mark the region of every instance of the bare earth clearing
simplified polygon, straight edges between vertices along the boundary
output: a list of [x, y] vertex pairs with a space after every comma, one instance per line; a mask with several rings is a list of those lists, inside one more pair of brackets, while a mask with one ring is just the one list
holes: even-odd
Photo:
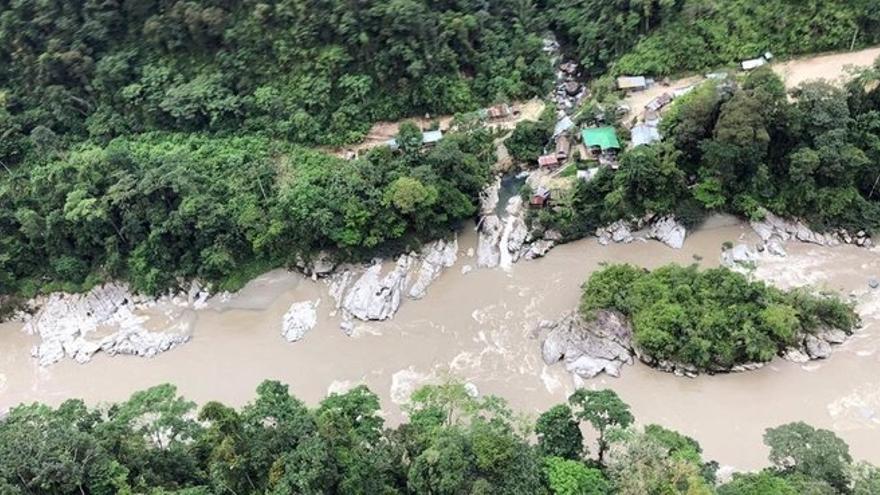
[[[786, 62], [772, 63], [771, 67], [783, 80], [787, 88], [791, 89], [806, 81], [824, 79], [837, 84], [845, 83], [851, 69], [871, 66], [880, 55], [880, 46], [853, 52], [839, 53], [794, 59]], [[678, 89], [682, 89], [705, 80], [704, 76], [698, 75], [671, 81], [668, 86], [657, 84], [643, 91], [631, 93], [622, 102], [631, 108], [630, 113], [623, 118], [627, 123], [633, 116], [641, 114], [646, 104], [655, 98], [665, 93]]]

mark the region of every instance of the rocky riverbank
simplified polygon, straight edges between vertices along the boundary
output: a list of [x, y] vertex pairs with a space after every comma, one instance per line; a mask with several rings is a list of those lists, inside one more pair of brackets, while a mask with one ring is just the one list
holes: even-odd
[[674, 249], [682, 249], [687, 233], [686, 228], [672, 216], [659, 216], [649, 215], [644, 218], [631, 222], [619, 220], [607, 226], [598, 228], [595, 234], [600, 244], [605, 245], [612, 243], [629, 243], [637, 240], [642, 241], [649, 239], [656, 240]]
[[[145, 297], [132, 293], [124, 283], [107, 283], [82, 294], [55, 293], [30, 300], [26, 309], [15, 316], [24, 322], [24, 332], [39, 336], [41, 342], [32, 349], [32, 354], [43, 367], [67, 358], [83, 363], [88, 362], [98, 352], [148, 357], [167, 351], [189, 340], [190, 323], [185, 316], [185, 311], [204, 307], [209, 296], [209, 292], [195, 282], [187, 292], [156, 298]], [[169, 323], [158, 329], [149, 327], [147, 312], [153, 313], [160, 319]]]
[[[620, 376], [622, 366], [634, 363], [634, 358], [656, 369], [680, 376], [696, 377], [701, 371], [692, 365], [657, 359], [645, 353], [634, 344], [632, 325], [625, 316], [613, 311], [601, 310], [586, 318], [576, 311], [565, 314], [559, 320], [540, 322], [534, 333], [541, 341], [541, 352], [544, 363], [551, 366], [562, 361], [567, 371], [583, 379], [593, 378], [602, 373], [615, 377]], [[833, 346], [844, 343], [849, 338], [845, 331], [833, 329], [824, 329], [814, 334], [801, 335], [795, 345], [784, 350], [780, 356], [797, 364], [830, 357]], [[732, 367], [715, 367], [705, 372], [712, 373], [736, 373], [759, 369], [768, 363], [757, 362], [740, 364]]]
[[458, 243], [456, 238], [451, 240], [441, 240], [425, 245], [421, 251], [405, 254], [398, 257], [391, 269], [384, 273], [382, 261], [377, 259], [370, 266], [343, 266], [327, 279], [330, 286], [329, 292], [336, 302], [336, 309], [342, 312], [341, 328], [349, 335], [354, 331], [354, 319], [365, 321], [380, 321], [392, 318], [399, 308], [404, 296], [414, 299], [423, 298], [429, 287], [440, 275], [444, 270], [453, 266], [458, 258]]

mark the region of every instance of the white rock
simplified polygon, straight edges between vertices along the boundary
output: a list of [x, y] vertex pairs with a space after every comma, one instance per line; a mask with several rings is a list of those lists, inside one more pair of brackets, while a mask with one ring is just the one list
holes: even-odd
[[466, 274], [470, 273], [473, 269], [474, 268], [470, 265], [466, 265], [468, 264], [464, 265], [463, 265], [461, 269], [461, 274], [465, 275]]
[[619, 220], [605, 227], [601, 227], [595, 231], [601, 245], [606, 245], [610, 242], [621, 243], [631, 243], [634, 239], [630, 228], [628, 224], [621, 220]]
[[479, 226], [480, 229], [476, 254], [477, 258], [477, 266], [487, 268], [493, 268], [499, 265], [500, 261], [500, 249], [499, 245], [503, 228], [501, 221], [496, 215], [492, 214], [483, 217]]
[[[136, 313], [140, 310], [159, 305], [165, 308], [170, 320], [175, 320], [184, 310], [205, 306], [209, 293], [198, 284], [192, 284], [187, 292], [155, 299], [146, 298], [131, 293], [125, 284], [111, 283], [96, 287], [84, 294], [72, 294], [56, 293], [34, 300], [31, 304], [39, 308], [25, 324], [24, 331], [40, 336], [41, 342], [33, 348], [32, 353], [43, 367], [67, 357], [82, 363], [88, 362], [96, 352], [111, 354], [128, 354], [150, 357], [189, 340], [189, 335], [182, 333], [159, 332], [148, 330], [143, 324], [149, 319]], [[95, 335], [99, 329], [113, 331], [102, 339]]]
[[813, 335], [807, 335], [804, 340], [804, 348], [811, 359], [823, 359], [829, 357], [832, 351], [829, 343]]
[[454, 265], [457, 259], [458, 247], [457, 238], [450, 241], [441, 240], [433, 242], [423, 248], [421, 255], [421, 259], [416, 280], [410, 288], [408, 295], [414, 299], [421, 299], [426, 293], [429, 285], [438, 278], [442, 271]]
[[293, 342], [301, 340], [317, 323], [317, 309], [319, 302], [304, 301], [293, 303], [283, 317], [282, 326], [282, 334], [288, 342]]
[[818, 337], [823, 340], [831, 344], [840, 344], [844, 343], [848, 339], [848, 334], [844, 331], [839, 329], [829, 328], [819, 332]]
[[382, 265], [377, 263], [369, 267], [351, 287], [344, 296], [342, 303], [342, 308], [351, 315], [362, 320], [385, 320], [392, 317], [399, 307], [402, 293], [407, 283], [408, 271], [412, 263], [412, 259], [408, 254], [399, 257], [395, 266], [385, 277], [381, 278]]
[[680, 224], [671, 216], [666, 216], [655, 222], [651, 225], [648, 233], [648, 237], [659, 241], [674, 249], [682, 249], [686, 235], [686, 228]]
[[788, 256], [781, 242], [777, 240], [771, 240], [766, 244], [766, 248], [769, 253], [775, 256], [783, 257]]
[[477, 398], [479, 395], [479, 391], [477, 386], [471, 382], [467, 382], [464, 386], [465, 391], [469, 397], [473, 398]]
[[528, 249], [523, 256], [527, 260], [531, 260], [539, 258], [544, 256], [554, 247], [555, 243], [551, 241], [541, 239], [531, 244]]

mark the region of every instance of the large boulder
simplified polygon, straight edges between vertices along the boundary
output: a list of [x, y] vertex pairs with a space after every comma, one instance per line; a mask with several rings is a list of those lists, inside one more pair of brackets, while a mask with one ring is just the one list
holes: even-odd
[[733, 269], [750, 266], [758, 260], [758, 254], [751, 246], [744, 244], [739, 244], [729, 249], [725, 249], [721, 255], [721, 264]]
[[682, 249], [686, 235], [686, 231], [685, 227], [676, 221], [674, 217], [670, 216], [666, 216], [653, 223], [649, 228], [648, 237], [659, 241], [674, 249]]
[[567, 370], [583, 378], [591, 378], [603, 372], [618, 377], [623, 364], [633, 363], [632, 340], [632, 330], [624, 317], [616, 312], [606, 311], [598, 311], [593, 318], [586, 319], [575, 313], [568, 314], [558, 321], [551, 325], [542, 343], [542, 358], [549, 365], [563, 360]]
[[423, 298], [427, 291], [428, 286], [439, 277], [443, 270], [453, 266], [457, 260], [458, 250], [458, 243], [456, 238], [449, 241], [443, 240], [436, 241], [425, 246], [422, 250], [420, 256], [420, 262], [415, 281], [409, 290], [408, 294], [410, 298], [417, 299]]
[[412, 258], [408, 255], [402, 255], [397, 261], [394, 268], [385, 276], [381, 277], [382, 265], [377, 263], [369, 267], [351, 287], [345, 294], [342, 300], [342, 308], [351, 315], [361, 320], [385, 320], [391, 318], [399, 307], [402, 294], [407, 284], [408, 272], [412, 264]]
[[282, 324], [282, 334], [288, 342], [293, 342], [301, 340], [317, 323], [317, 310], [318, 302], [305, 301], [293, 303], [283, 317]]
[[523, 256], [526, 260], [533, 260], [544, 256], [554, 247], [555, 243], [552, 241], [541, 239], [531, 243]]
[[631, 243], [634, 239], [631, 229], [628, 224], [628, 223], [622, 220], [619, 220], [607, 226], [598, 228], [596, 232], [596, 235], [600, 244], [605, 245], [609, 244], [610, 242], [621, 243]]
[[831, 345], [827, 342], [817, 336], [807, 335], [804, 340], [804, 348], [808, 356], [812, 359], [825, 359], [831, 355]]
[[67, 357], [81, 363], [87, 362], [98, 352], [104, 352], [111, 355], [122, 354], [151, 357], [189, 340], [187, 324], [174, 324], [165, 331], [156, 331], [147, 328], [144, 324], [149, 318], [141, 314], [142, 310], [160, 305], [171, 321], [183, 319], [184, 310], [204, 307], [208, 292], [195, 283], [188, 291], [155, 299], [133, 294], [125, 284], [109, 283], [94, 288], [83, 294], [56, 293], [32, 301], [37, 310], [25, 322], [24, 331], [40, 336], [40, 342], [31, 351], [41, 366], [47, 366]]

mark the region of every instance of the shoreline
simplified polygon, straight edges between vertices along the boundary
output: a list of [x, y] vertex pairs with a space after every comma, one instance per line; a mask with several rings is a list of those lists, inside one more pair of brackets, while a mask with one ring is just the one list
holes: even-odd
[[[720, 243], [757, 238], [749, 227], [729, 217], [720, 217], [690, 236], [682, 251], [651, 243], [600, 246], [594, 238], [557, 247], [553, 255], [532, 263], [514, 263], [512, 270], [475, 270], [462, 275], [461, 266], [474, 263], [466, 251], [476, 244], [476, 233], [468, 227], [459, 235], [459, 261], [431, 286], [423, 301], [403, 303], [395, 317], [384, 322], [357, 322], [351, 338], [342, 332], [327, 295], [326, 283], [278, 270], [262, 276], [228, 301], [188, 313], [194, 322], [191, 342], [148, 360], [98, 355], [86, 367], [69, 360], [41, 369], [27, 352], [35, 337], [23, 334], [18, 325], [4, 324], [0, 335], [7, 350], [0, 360], [0, 407], [36, 400], [55, 404], [73, 395], [94, 403], [125, 398], [133, 391], [169, 381], [198, 403], [216, 400], [239, 405], [250, 398], [257, 383], [267, 378], [284, 380], [298, 396], [312, 405], [331, 392], [364, 383], [380, 395], [387, 420], [403, 417], [399, 400], [418, 386], [452, 375], [474, 383], [482, 393], [510, 397], [512, 408], [532, 415], [580, 386], [616, 389], [646, 423], [664, 423], [700, 440], [710, 456], [725, 464], [746, 468], [759, 465], [765, 456], [759, 436], [764, 427], [799, 419], [840, 432], [853, 446], [853, 453], [863, 457], [880, 456], [880, 450], [863, 440], [865, 428], [874, 428], [879, 416], [864, 416], [860, 411], [880, 411], [880, 397], [871, 386], [880, 336], [877, 332], [880, 310], [866, 320], [868, 324], [828, 359], [803, 366], [779, 360], [748, 374], [707, 376], [684, 380], [639, 364], [629, 368], [617, 380], [601, 376], [588, 381], [578, 380], [560, 366], [545, 366], [541, 361], [539, 342], [529, 335], [539, 321], [554, 318], [575, 305], [583, 279], [603, 261], [612, 259], [651, 267], [673, 262], [692, 263], [696, 254], [703, 256], [702, 266], [717, 266]], [[763, 275], [787, 282], [810, 282], [819, 287], [847, 292], [853, 279], [868, 276], [862, 265], [870, 262], [870, 272], [880, 268], [875, 252], [844, 246], [832, 249], [792, 242], [788, 258], [770, 258]], [[287, 344], [281, 334], [281, 318], [293, 302], [323, 300], [317, 309], [318, 323], [301, 342]], [[757, 448], [748, 452], [727, 448], [732, 421], [745, 442]], [[748, 409], [743, 406], [768, 394], [779, 403], [775, 409]], [[211, 385], [218, 376], [224, 377], [224, 387]]]

